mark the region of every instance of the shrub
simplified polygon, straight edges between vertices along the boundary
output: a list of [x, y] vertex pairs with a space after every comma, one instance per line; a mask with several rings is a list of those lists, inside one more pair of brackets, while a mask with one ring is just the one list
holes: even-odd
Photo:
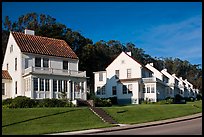
[[116, 105], [117, 103], [118, 105], [117, 98], [118, 97], [111, 97], [107, 98], [110, 99], [112, 104]]
[[176, 94], [175, 97], [175, 103], [186, 103], [185, 99], [179, 94]]
[[25, 96], [18, 96], [12, 100], [10, 107], [13, 108], [31, 108], [35, 106], [36, 105], [34, 100], [31, 99]]
[[97, 107], [108, 107], [112, 106], [112, 104], [110, 99], [104, 99], [106, 98], [103, 99], [99, 98], [95, 98], [94, 101], [94, 105]]
[[198, 100], [202, 100], [202, 95], [198, 94], [197, 93], [196, 99]]
[[46, 98], [45, 99], [39, 100], [38, 108], [39, 107], [62, 107], [69, 106], [69, 102], [67, 105], [67, 102], [65, 100], [52, 98], [53, 99]]
[[7, 105], [11, 104], [13, 99], [12, 98], [8, 98], [4, 100], [2, 100], [2, 105]]

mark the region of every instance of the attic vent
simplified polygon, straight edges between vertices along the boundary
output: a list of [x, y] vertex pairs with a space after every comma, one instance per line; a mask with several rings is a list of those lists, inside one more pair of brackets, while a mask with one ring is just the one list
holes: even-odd
[[25, 34], [34, 35], [36, 35], [33, 33], [36, 33], [32, 30], [25, 29]]

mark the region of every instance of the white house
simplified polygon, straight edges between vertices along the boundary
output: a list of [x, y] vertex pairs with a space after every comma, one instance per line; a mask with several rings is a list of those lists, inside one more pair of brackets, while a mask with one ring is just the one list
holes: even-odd
[[178, 80], [169, 73], [168, 73], [167, 69], [163, 69], [161, 72], [163, 75], [164, 73], [164, 76], [168, 77], [167, 85], [169, 86], [169, 91], [168, 91], [170, 95], [170, 97], [175, 97], [175, 95], [180, 93], [179, 82]]
[[164, 87], [166, 86], [164, 82], [160, 79], [154, 76], [151, 75], [153, 75], [153, 71], [144, 66], [131, 57], [131, 53], [129, 51], [128, 53], [122, 52], [106, 69], [105, 71], [94, 72], [94, 89], [96, 96], [102, 98], [117, 97], [118, 103], [121, 104], [127, 103], [138, 104], [140, 103], [140, 100], [145, 100], [147, 99], [153, 102], [160, 100], [165, 98]]
[[157, 80], [158, 81], [156, 86], [158, 87], [156, 88], [157, 90], [158, 97], [156, 97], [160, 100], [164, 99], [168, 97], [174, 97], [174, 93], [172, 89], [169, 85], [169, 80], [170, 78], [165, 75], [155, 68], [154, 69], [153, 63], [148, 63], [150, 64], [146, 64], [146, 67], [152, 71], [153, 73], [153, 78], [154, 76]]
[[[179, 92], [176, 94], [180, 94], [182, 97], [186, 97], [184, 95], [187, 95], [187, 91], [185, 86], [185, 82], [184, 84], [182, 77], [179, 77], [179, 78], [175, 75], [177, 74], [172, 74], [173, 77], [177, 80], [178, 80], [178, 82]], [[185, 90], [185, 94], [184, 93]]]
[[[72, 100], [79, 98], [86, 100], [87, 96], [86, 92], [87, 90], [87, 82], [86, 71], [79, 71], [78, 68], [79, 59], [77, 56], [65, 41], [57, 39], [44, 37], [40, 36], [36, 36], [32, 30], [25, 30], [25, 33], [15, 32], [10, 32], [10, 34], [3, 62], [2, 69], [2, 91], [4, 88], [4, 92], [2, 92], [2, 99], [9, 98], [13, 98], [19, 96], [25, 96], [29, 97], [33, 99], [54, 98], [60, 98], [61, 92], [65, 92], [67, 97]], [[3, 74], [10, 75], [10, 77], [4, 77]]]

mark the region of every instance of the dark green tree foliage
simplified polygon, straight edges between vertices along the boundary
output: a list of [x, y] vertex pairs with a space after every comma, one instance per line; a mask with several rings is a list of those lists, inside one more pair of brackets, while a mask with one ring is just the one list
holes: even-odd
[[3, 22], [2, 35], [2, 54], [4, 58], [6, 46], [8, 41], [9, 31], [13, 31], [22, 32], [27, 28], [28, 29], [35, 30], [35, 35], [43, 36], [65, 40], [75, 52], [79, 58], [79, 66], [80, 70], [86, 70], [88, 79], [88, 87], [89, 85], [92, 92], [93, 90], [94, 78], [93, 72], [105, 70], [105, 69], [122, 51], [127, 52], [132, 52], [132, 57], [142, 64], [145, 65], [152, 62], [154, 63], [154, 67], [160, 71], [166, 67], [168, 71], [171, 74], [175, 73], [178, 77], [183, 77], [183, 79], [186, 79], [202, 91], [202, 71], [199, 67], [199, 64], [193, 65], [187, 61], [183, 61], [177, 58], [173, 59], [174, 58], [153, 58], [149, 55], [145, 53], [145, 51], [141, 48], [137, 48], [133, 43], [129, 42], [124, 45], [120, 41], [116, 40], [112, 40], [106, 41], [101, 40], [95, 43], [91, 39], [83, 37], [80, 33], [69, 28], [66, 25], [56, 22], [56, 19], [48, 15], [41, 14], [39, 15], [35, 13], [28, 13], [28, 14], [20, 16], [16, 22], [11, 22], [8, 16], [6, 16]]

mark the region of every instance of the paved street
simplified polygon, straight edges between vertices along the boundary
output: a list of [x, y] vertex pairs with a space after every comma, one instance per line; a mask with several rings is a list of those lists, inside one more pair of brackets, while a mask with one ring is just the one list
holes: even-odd
[[202, 135], [202, 117], [200, 118], [198, 118], [184, 121], [167, 124], [157, 125], [159, 126], [154, 126], [139, 128], [132, 129], [126, 130], [113, 131], [109, 132], [97, 133], [87, 134], [90, 135]]

